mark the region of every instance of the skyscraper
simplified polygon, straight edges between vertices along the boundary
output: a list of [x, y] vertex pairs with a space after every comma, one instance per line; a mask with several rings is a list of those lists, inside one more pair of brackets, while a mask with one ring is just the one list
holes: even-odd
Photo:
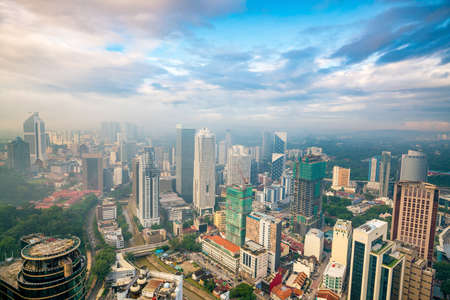
[[285, 132], [275, 132], [274, 135], [273, 149], [273, 153], [280, 153], [285, 154], [287, 147], [287, 133]]
[[121, 132], [120, 122], [102, 122], [101, 125], [101, 133], [103, 140], [106, 144], [112, 144], [116, 142], [117, 138], [117, 134]]
[[325, 176], [326, 162], [321, 156], [317, 156], [309, 155], [299, 159], [294, 168], [294, 189], [291, 201], [291, 222], [294, 232], [298, 233], [303, 236], [313, 227], [321, 229], [322, 223], [322, 180]]
[[16, 139], [7, 144], [8, 162], [8, 168], [13, 169], [22, 174], [28, 172], [30, 168], [30, 148], [28, 143], [24, 141], [18, 136]]
[[379, 178], [380, 188], [379, 196], [382, 197], [387, 197], [388, 195], [389, 181], [390, 176], [391, 154], [391, 153], [387, 151], [383, 151], [381, 155], [380, 166]]
[[227, 185], [239, 185], [246, 184], [250, 182], [251, 170], [251, 162], [249, 154], [247, 148], [241, 145], [234, 145], [228, 149], [228, 155], [226, 172], [227, 176], [227, 180], [226, 181]]
[[348, 298], [350, 300], [388, 300], [401, 299], [402, 291], [402, 283], [404, 264], [404, 255], [395, 249], [395, 244], [391, 241], [387, 240], [387, 233], [388, 223], [383, 221], [373, 219], [360, 226], [353, 231], [353, 237]]
[[270, 273], [275, 273], [278, 269], [280, 264], [281, 248], [281, 221], [272, 216], [259, 212], [251, 212], [246, 218], [246, 230], [245, 241], [252, 240], [263, 246], [268, 250], [269, 256], [269, 261], [268, 266]]
[[252, 207], [252, 202], [253, 192], [250, 186], [246, 185], [235, 185], [227, 188], [226, 205], [226, 239], [231, 242], [239, 246], [244, 245], [246, 234], [246, 218], [251, 211]]
[[176, 191], [184, 200], [188, 202], [192, 202], [193, 194], [193, 185], [194, 163], [194, 151], [195, 129], [191, 129], [183, 128], [182, 125], [177, 125], [176, 152]]
[[218, 145], [218, 156], [217, 163], [220, 165], [225, 165], [227, 161], [227, 154], [228, 156], [227, 149], [227, 145], [225, 140], [221, 141], [220, 141]]
[[270, 171], [270, 164], [272, 159], [273, 143], [273, 136], [272, 132], [266, 131], [264, 131], [262, 137], [262, 157], [261, 170], [259, 170], [263, 172], [268, 171]]
[[435, 185], [422, 182], [401, 181], [396, 184], [394, 190], [394, 202], [391, 233], [391, 239], [400, 241], [418, 248], [418, 253], [420, 257], [428, 261], [428, 264], [431, 264], [433, 255], [434, 239], [436, 227], [436, 220], [439, 196], [439, 191]]
[[136, 214], [143, 227], [150, 227], [154, 224], [160, 224], [159, 205], [159, 191], [160, 171], [156, 168], [154, 163], [155, 157], [154, 150], [150, 147], [146, 147], [143, 153], [136, 158], [134, 168], [136, 171], [134, 181], [136, 199]]
[[427, 182], [427, 175], [428, 169], [427, 160], [425, 154], [417, 151], [409, 150], [407, 154], [403, 154], [402, 157], [401, 162], [400, 181], [420, 181]]
[[24, 123], [24, 140], [28, 143], [30, 148], [30, 152], [31, 164], [35, 164], [36, 160], [45, 161], [46, 159], [46, 147], [47, 149], [46, 137], [45, 124], [39, 116], [39, 112], [34, 112]]
[[194, 206], [199, 215], [212, 214], [214, 210], [215, 200], [215, 147], [216, 143], [214, 134], [206, 128], [201, 128], [195, 136], [194, 172], [193, 181], [193, 198]]
[[91, 154], [83, 154], [82, 158], [83, 160], [82, 164], [83, 168], [83, 182], [85, 190], [97, 190], [103, 192], [103, 156], [99, 153], [95, 153]]
[[283, 173], [285, 166], [285, 154], [287, 147], [287, 132], [275, 132], [274, 135], [273, 147], [271, 163], [272, 163], [271, 168], [271, 174], [272, 180], [279, 180]]
[[285, 164], [285, 154], [277, 153], [272, 153], [271, 170], [271, 177], [272, 181], [279, 181], [283, 173]]
[[370, 158], [369, 163], [368, 181], [371, 182], [378, 182], [379, 180], [379, 165], [380, 157], [378, 156], [377, 156]]

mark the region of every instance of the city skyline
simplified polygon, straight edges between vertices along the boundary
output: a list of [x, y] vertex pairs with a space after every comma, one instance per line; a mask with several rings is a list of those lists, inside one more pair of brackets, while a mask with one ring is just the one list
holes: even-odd
[[269, 1], [199, 1], [191, 4], [184, 1], [136, 2], [132, 6], [122, 2], [112, 4], [97, 0], [89, 6], [81, 6], [74, 2], [48, 3], [37, 1], [5, 1], [0, 14], [0, 35], [6, 46], [0, 52], [2, 107], [0, 114], [0, 127], [4, 130], [17, 130], [29, 111], [40, 111], [50, 128], [67, 128], [78, 122], [87, 129], [96, 128], [99, 120], [134, 121], [142, 126], [151, 126], [156, 131], [170, 132], [179, 121], [192, 128], [208, 127], [215, 131], [243, 126], [250, 128], [269, 127], [289, 131], [299, 128], [308, 131], [399, 129], [449, 131], [450, 127], [448, 120], [450, 78], [448, 74], [448, 16], [450, 7], [447, 1], [349, 1], [344, 4], [332, 1], [280, 5]]

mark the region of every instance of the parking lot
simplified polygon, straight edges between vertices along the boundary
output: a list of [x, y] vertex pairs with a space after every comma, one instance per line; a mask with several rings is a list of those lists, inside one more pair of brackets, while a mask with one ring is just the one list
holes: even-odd
[[201, 253], [191, 253], [190, 252], [189, 257], [200, 266], [205, 269], [209, 271], [213, 274], [216, 279], [221, 279], [227, 282], [231, 285], [234, 286], [234, 280], [237, 276], [228, 270], [224, 268], [219, 264], [209, 258], [205, 255]]

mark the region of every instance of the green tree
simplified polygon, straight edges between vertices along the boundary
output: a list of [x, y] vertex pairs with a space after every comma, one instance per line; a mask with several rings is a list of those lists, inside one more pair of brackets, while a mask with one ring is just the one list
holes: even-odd
[[110, 247], [106, 247], [98, 252], [95, 257], [95, 262], [92, 268], [93, 273], [95, 274], [100, 281], [104, 280], [111, 270], [111, 266], [115, 261], [115, 251]]
[[234, 288], [230, 291], [230, 297], [231, 299], [248, 300], [256, 300], [256, 295], [254, 295], [253, 291], [253, 287], [245, 283], [241, 283]]

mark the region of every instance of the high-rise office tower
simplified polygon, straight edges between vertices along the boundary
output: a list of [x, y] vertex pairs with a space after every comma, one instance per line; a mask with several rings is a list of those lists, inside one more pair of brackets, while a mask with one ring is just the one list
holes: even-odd
[[432, 262], [434, 239], [436, 227], [436, 220], [439, 196], [439, 189], [434, 185], [422, 182], [401, 181], [396, 184], [394, 190], [394, 203], [392, 220], [391, 235], [391, 240], [398, 240], [410, 245], [417, 246], [420, 257], [428, 261], [428, 265]]
[[272, 155], [271, 168], [271, 177], [272, 181], [279, 181], [284, 171], [285, 163], [285, 154], [277, 153], [273, 153]]
[[136, 214], [143, 227], [150, 227], [154, 224], [160, 224], [159, 205], [159, 191], [160, 171], [156, 167], [154, 162], [155, 158], [154, 150], [150, 147], [145, 147], [143, 153], [136, 158], [134, 167], [135, 171], [134, 183], [136, 199]]
[[24, 141], [18, 136], [16, 139], [7, 144], [8, 162], [8, 168], [16, 170], [18, 172], [23, 174], [28, 172], [30, 168], [30, 148], [28, 143]]
[[228, 149], [228, 155], [226, 172], [227, 176], [227, 180], [226, 181], [227, 185], [239, 185], [246, 184], [250, 182], [251, 170], [251, 162], [249, 154], [247, 148], [241, 145], [234, 145]]
[[250, 184], [254, 186], [258, 185], [258, 164], [256, 160], [254, 159], [252, 159], [250, 165]]
[[220, 165], [225, 165], [227, 162], [227, 154], [228, 156], [227, 149], [227, 145], [225, 140], [221, 141], [220, 141], [218, 145], [218, 159], [217, 163]]
[[250, 212], [252, 208], [252, 204], [253, 192], [251, 187], [247, 185], [235, 185], [227, 188], [226, 205], [226, 239], [231, 242], [239, 246], [244, 245], [246, 234], [246, 219]]
[[227, 147], [227, 149], [232, 146], [232, 141], [231, 130], [229, 129], [227, 129], [225, 135], [225, 140]]
[[360, 226], [353, 231], [353, 236], [348, 299], [352, 300], [397, 300], [401, 299], [402, 291], [402, 282], [404, 266], [404, 255], [395, 249], [394, 242], [387, 240], [387, 235], [388, 223], [383, 221], [373, 219]]
[[278, 269], [280, 264], [281, 248], [281, 221], [275, 217], [259, 212], [251, 212], [246, 218], [246, 230], [245, 241], [252, 240], [265, 247], [269, 254], [268, 268], [270, 273], [275, 273]]
[[274, 135], [273, 149], [273, 153], [280, 153], [285, 154], [287, 147], [287, 133], [285, 132], [275, 132]]
[[347, 220], [338, 219], [334, 226], [333, 231], [332, 249], [330, 261], [339, 263], [347, 268], [349, 265], [349, 261], [351, 249], [352, 233], [352, 222]]
[[379, 165], [380, 157], [378, 156], [377, 156], [370, 158], [369, 163], [368, 181], [371, 182], [378, 182], [379, 180]]
[[206, 128], [203, 128], [199, 130], [195, 136], [194, 172], [193, 181], [193, 198], [194, 206], [199, 215], [212, 214], [214, 210], [215, 200], [215, 147], [216, 143], [214, 134]]
[[379, 176], [380, 189], [379, 196], [382, 197], [387, 197], [388, 195], [389, 181], [390, 176], [391, 154], [391, 153], [387, 151], [383, 151], [381, 155], [380, 164], [379, 168], [380, 168]]
[[294, 189], [291, 201], [291, 223], [293, 227], [293, 231], [303, 236], [308, 232], [310, 228], [321, 228], [323, 215], [322, 214], [322, 181], [325, 175], [326, 165], [326, 161], [320, 156], [315, 156], [309, 155], [299, 159], [294, 168]]
[[271, 168], [271, 176], [273, 181], [279, 180], [284, 171], [285, 165], [285, 155], [287, 147], [287, 132], [275, 132], [274, 135], [273, 147], [271, 163], [272, 163]]
[[193, 194], [193, 180], [194, 168], [194, 153], [195, 129], [191, 129], [183, 128], [182, 125], [177, 125], [176, 150], [176, 191], [184, 200], [188, 202], [192, 202]]
[[108, 144], [112, 144], [116, 142], [117, 138], [117, 136], [121, 131], [120, 123], [118, 122], [102, 122], [101, 125], [101, 134], [104, 142]]
[[46, 138], [45, 124], [39, 116], [39, 112], [34, 112], [24, 123], [24, 141], [28, 143], [30, 148], [30, 154], [31, 164], [35, 164], [36, 160], [45, 161], [46, 159], [47, 137]]
[[402, 157], [401, 162], [400, 181], [420, 181], [427, 182], [427, 175], [428, 169], [427, 160], [425, 154], [417, 151], [409, 150], [407, 154], [403, 154]]
[[261, 172], [270, 171], [270, 164], [272, 159], [273, 143], [273, 136], [272, 132], [266, 131], [264, 131], [262, 137], [262, 155]]
[[333, 168], [332, 187], [333, 189], [337, 190], [342, 188], [343, 187], [349, 187], [350, 185], [350, 169], [344, 168], [338, 166], [334, 166]]
[[103, 159], [102, 154], [98, 153], [93, 153], [91, 154], [83, 154], [82, 158], [83, 174], [83, 182], [85, 190], [97, 190], [103, 192]]

